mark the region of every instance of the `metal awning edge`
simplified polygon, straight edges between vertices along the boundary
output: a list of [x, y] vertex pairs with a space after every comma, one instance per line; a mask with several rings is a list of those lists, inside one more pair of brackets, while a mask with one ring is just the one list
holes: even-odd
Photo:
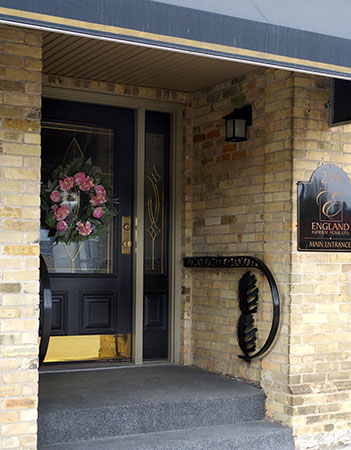
[[82, 36], [151, 47], [174, 51], [178, 51], [246, 63], [310, 73], [345, 79], [351, 79], [351, 67], [338, 65], [319, 61], [314, 61], [237, 47], [167, 35], [153, 33], [145, 31], [71, 19], [32, 12], [0, 7], [0, 23], [30, 27], [43, 30], [73, 34]]

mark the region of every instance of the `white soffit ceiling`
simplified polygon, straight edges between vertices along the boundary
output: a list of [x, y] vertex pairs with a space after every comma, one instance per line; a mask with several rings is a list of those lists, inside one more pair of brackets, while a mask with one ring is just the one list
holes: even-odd
[[257, 66], [246, 64], [158, 49], [75, 36], [50, 32], [44, 34], [43, 51], [43, 70], [46, 74], [124, 84], [193, 92], [242, 75], [257, 69]]

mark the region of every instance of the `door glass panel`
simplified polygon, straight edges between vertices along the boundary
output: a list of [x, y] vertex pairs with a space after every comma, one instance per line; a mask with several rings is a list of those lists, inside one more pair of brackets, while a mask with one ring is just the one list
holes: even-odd
[[144, 296], [143, 355], [144, 359], [160, 359], [167, 358], [168, 354], [168, 259], [169, 185], [170, 139], [170, 130], [171, 118], [170, 114], [156, 111], [145, 111], [145, 175], [144, 222], [145, 226], [144, 233]]
[[165, 168], [165, 134], [146, 133], [145, 152], [145, 222], [144, 245], [145, 250], [144, 267], [145, 273], [156, 274], [164, 274], [165, 258], [164, 250], [165, 238], [165, 211], [164, 190]]
[[[44, 122], [42, 126], [42, 182], [46, 183], [51, 177], [52, 172], [60, 165], [64, 165], [73, 159], [79, 157], [85, 160], [91, 158], [94, 165], [99, 166], [102, 170], [102, 178], [112, 186], [114, 181], [113, 171], [114, 163], [114, 130], [101, 128]], [[45, 260], [50, 273], [71, 273], [80, 274], [84, 273], [95, 274], [112, 274], [114, 269], [113, 252], [113, 244], [114, 226], [112, 222], [103, 236], [94, 238], [86, 241], [67, 245], [64, 243], [54, 244], [54, 238], [49, 236], [49, 230], [42, 226], [40, 235], [41, 241], [40, 245], [41, 253]]]

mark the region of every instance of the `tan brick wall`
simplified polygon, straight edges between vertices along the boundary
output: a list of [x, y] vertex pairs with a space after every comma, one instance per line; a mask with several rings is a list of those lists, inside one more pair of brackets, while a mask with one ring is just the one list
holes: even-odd
[[[186, 274], [191, 281], [190, 294], [192, 353], [194, 363], [207, 370], [243, 378], [261, 383], [267, 395], [268, 413], [277, 420], [284, 420], [287, 416], [284, 405], [287, 401], [288, 367], [288, 336], [289, 314], [288, 304], [290, 263], [292, 153], [292, 73], [263, 69], [242, 78], [224, 83], [194, 95], [191, 103], [193, 126], [192, 177], [190, 189], [190, 217], [192, 221], [192, 229], [187, 231], [192, 240], [186, 251], [193, 255], [249, 255], [258, 257], [267, 263], [278, 283], [282, 301], [281, 332], [273, 351], [265, 359], [253, 361], [249, 366], [236, 356], [241, 353], [237, 343], [236, 326], [240, 311], [238, 305], [238, 281], [247, 270], [188, 270]], [[241, 143], [228, 143], [224, 141], [224, 115], [236, 108], [251, 103], [253, 110], [253, 123], [249, 130], [249, 140]], [[257, 324], [259, 328], [258, 339], [261, 346], [268, 335], [271, 324], [271, 298], [268, 286], [258, 271], [254, 271], [260, 288], [260, 305]]]
[[[239, 351], [236, 341], [236, 321], [240, 314], [237, 303], [238, 278], [243, 274], [228, 270], [187, 269], [185, 282], [187, 287], [192, 359], [195, 364], [214, 372], [232, 375], [259, 382], [267, 394], [267, 411], [269, 416], [293, 427], [299, 449], [332, 448], [338, 442], [351, 445], [350, 419], [351, 415], [350, 397], [351, 379], [350, 350], [351, 308], [349, 304], [351, 256], [347, 253], [311, 253], [297, 252], [296, 239], [297, 212], [296, 183], [302, 180], [308, 181], [314, 169], [327, 161], [339, 165], [351, 176], [351, 124], [330, 128], [328, 123], [329, 113], [325, 106], [330, 96], [328, 79], [268, 69], [196, 93], [188, 107], [193, 124], [193, 143], [186, 181], [187, 189], [185, 240], [185, 253], [195, 255], [228, 255], [249, 254], [263, 259], [271, 270], [278, 284], [282, 304], [281, 329], [273, 350], [261, 360], [248, 365], [236, 358]], [[221, 118], [233, 108], [253, 104], [253, 124], [249, 131], [249, 141], [238, 144], [224, 143], [224, 122]], [[258, 319], [258, 326], [263, 329], [260, 342], [266, 335], [271, 311], [269, 293], [260, 278], [262, 307]]]
[[[192, 255], [211, 255], [252, 254], [261, 255], [263, 251], [263, 225], [264, 167], [264, 145], [260, 137], [264, 132], [264, 122], [259, 118], [264, 112], [264, 104], [259, 95], [249, 100], [253, 105], [253, 125], [250, 129], [250, 141], [239, 144], [224, 142], [224, 122], [222, 117], [236, 107], [240, 107], [248, 103], [247, 95], [249, 83], [258, 93], [265, 83], [265, 71], [241, 79], [222, 84], [195, 94], [192, 101], [193, 130], [192, 181], [191, 187]], [[232, 374], [259, 381], [259, 374], [256, 363], [249, 367], [241, 363], [237, 356], [240, 352], [236, 342], [235, 329], [236, 321], [240, 314], [237, 303], [237, 283], [239, 275], [237, 271], [229, 270], [222, 271], [197, 269], [187, 271], [192, 278], [192, 350], [194, 363], [205, 369], [216, 372]], [[253, 161], [248, 160], [248, 152], [252, 155]]]
[[[182, 174], [182, 257], [192, 255], [192, 243], [193, 235], [192, 218], [193, 214], [192, 209], [192, 184], [193, 162], [193, 113], [192, 102], [188, 101], [184, 113], [183, 157]], [[181, 320], [182, 332], [180, 353], [181, 351], [181, 363], [188, 365], [193, 364], [192, 337], [192, 291], [193, 283], [191, 271], [183, 269], [182, 277], [183, 291], [181, 301]]]
[[[265, 91], [265, 168], [264, 223], [264, 260], [272, 272], [278, 285], [281, 304], [281, 323], [278, 335], [273, 350], [261, 360], [261, 384], [267, 395], [267, 414], [274, 419], [290, 425], [289, 397], [287, 388], [289, 361], [290, 289], [291, 254], [292, 186], [293, 124], [292, 120], [294, 95], [292, 83], [292, 72], [273, 70], [267, 72], [267, 83]], [[267, 302], [269, 297], [266, 292], [263, 299]], [[270, 310], [265, 319], [271, 320]]]
[[351, 432], [350, 428], [351, 410], [351, 363], [350, 358], [351, 340], [350, 269], [351, 253], [297, 252], [296, 233], [297, 208], [296, 183], [301, 180], [308, 181], [313, 171], [323, 163], [333, 163], [344, 169], [351, 178], [351, 157], [350, 153], [351, 125], [329, 127], [328, 121], [329, 113], [324, 104], [329, 102], [329, 79], [295, 74], [294, 79], [294, 148], [293, 175], [294, 189], [293, 194], [294, 222], [292, 237], [293, 246], [292, 259], [292, 277], [294, 281], [291, 288], [291, 335], [289, 388], [293, 401], [292, 407], [293, 423], [299, 448], [318, 449], [329, 440], [339, 441], [351, 447]]
[[[248, 365], [236, 357], [240, 353], [236, 340], [236, 321], [240, 314], [237, 305], [237, 284], [244, 271], [184, 270], [182, 311], [182, 361], [186, 364], [194, 363], [206, 369], [259, 382], [266, 391], [268, 415], [293, 426], [300, 448], [318, 448], [326, 433], [335, 433], [335, 441], [347, 439], [350, 417], [350, 309], [348, 304], [350, 261], [348, 254], [302, 253], [296, 251], [296, 182], [309, 179], [313, 170], [323, 162], [334, 162], [351, 174], [351, 126], [328, 128], [328, 113], [323, 106], [329, 99], [329, 80], [276, 70], [264, 69], [191, 95], [180, 92], [50, 76], [44, 76], [45, 84], [92, 91], [186, 103], [184, 125], [182, 215], [184, 255], [211, 254], [244, 254], [257, 256], [267, 263], [278, 283], [282, 304], [281, 329], [274, 348], [265, 358]], [[40, 150], [37, 108], [40, 104], [40, 79], [35, 78], [40, 68], [40, 58], [28, 56], [28, 48], [40, 48], [32, 33], [7, 28], [4, 39], [22, 39], [17, 46], [3, 45], [5, 54], [0, 57], [4, 65], [8, 64], [11, 71], [4, 69], [0, 83], [2, 93], [0, 138], [2, 142], [0, 188], [1, 250], [1, 312], [2, 342], [0, 368], [7, 403], [3, 402], [0, 417], [6, 448], [35, 447], [32, 443], [35, 420], [36, 384], [36, 371], [31, 364], [36, 358], [36, 344], [33, 340], [37, 327], [37, 282], [38, 250], [36, 233], [28, 233], [26, 224], [38, 224], [38, 174]], [[253, 121], [247, 143], [225, 144], [223, 115], [246, 104], [253, 105]], [[261, 295], [258, 323], [260, 328], [259, 342], [263, 343], [270, 325], [271, 302], [266, 283], [258, 276]], [[24, 353], [20, 355], [3, 353], [7, 349]]]
[[36, 449], [38, 373], [37, 369], [38, 339], [39, 242], [40, 142], [41, 70], [41, 32], [4, 26], [0, 26], [0, 236], [0, 409], [0, 422], [1, 430], [0, 445], [2, 449]]
[[184, 103], [189, 100], [190, 95], [186, 92], [158, 88], [137, 86], [115, 83], [90, 80], [43, 74], [43, 85], [74, 89], [85, 91], [115, 94], [121, 96], [155, 100], [161, 100], [167, 102], [180, 103]]

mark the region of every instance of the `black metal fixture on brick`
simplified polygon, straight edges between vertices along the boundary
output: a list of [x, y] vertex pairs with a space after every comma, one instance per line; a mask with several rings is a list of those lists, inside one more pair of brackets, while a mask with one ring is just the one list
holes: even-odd
[[247, 127], [252, 124], [252, 105], [248, 105], [240, 109], [236, 109], [231, 113], [223, 117], [226, 122], [226, 135], [225, 140], [231, 142], [239, 142], [247, 140]]
[[241, 314], [237, 326], [237, 335], [240, 348], [244, 354], [237, 356], [250, 364], [252, 359], [264, 356], [269, 350], [274, 341], [278, 331], [280, 319], [280, 303], [278, 289], [273, 276], [269, 269], [264, 262], [255, 257], [247, 256], [205, 256], [201, 257], [184, 257], [184, 267], [191, 268], [206, 268], [227, 269], [248, 268], [257, 269], [261, 271], [268, 282], [270, 288], [272, 301], [272, 321], [270, 331], [264, 344], [258, 350], [256, 345], [257, 339], [257, 329], [255, 326], [255, 315], [257, 312], [259, 290], [256, 285], [256, 279], [255, 275], [248, 271], [241, 277], [239, 284], [239, 303]]
[[40, 292], [43, 298], [43, 301], [41, 315], [41, 337], [39, 349], [39, 367], [43, 364], [47, 351], [49, 343], [51, 331], [52, 323], [52, 309], [53, 305], [52, 298], [52, 294], [48, 270], [46, 263], [41, 254], [40, 256]]

